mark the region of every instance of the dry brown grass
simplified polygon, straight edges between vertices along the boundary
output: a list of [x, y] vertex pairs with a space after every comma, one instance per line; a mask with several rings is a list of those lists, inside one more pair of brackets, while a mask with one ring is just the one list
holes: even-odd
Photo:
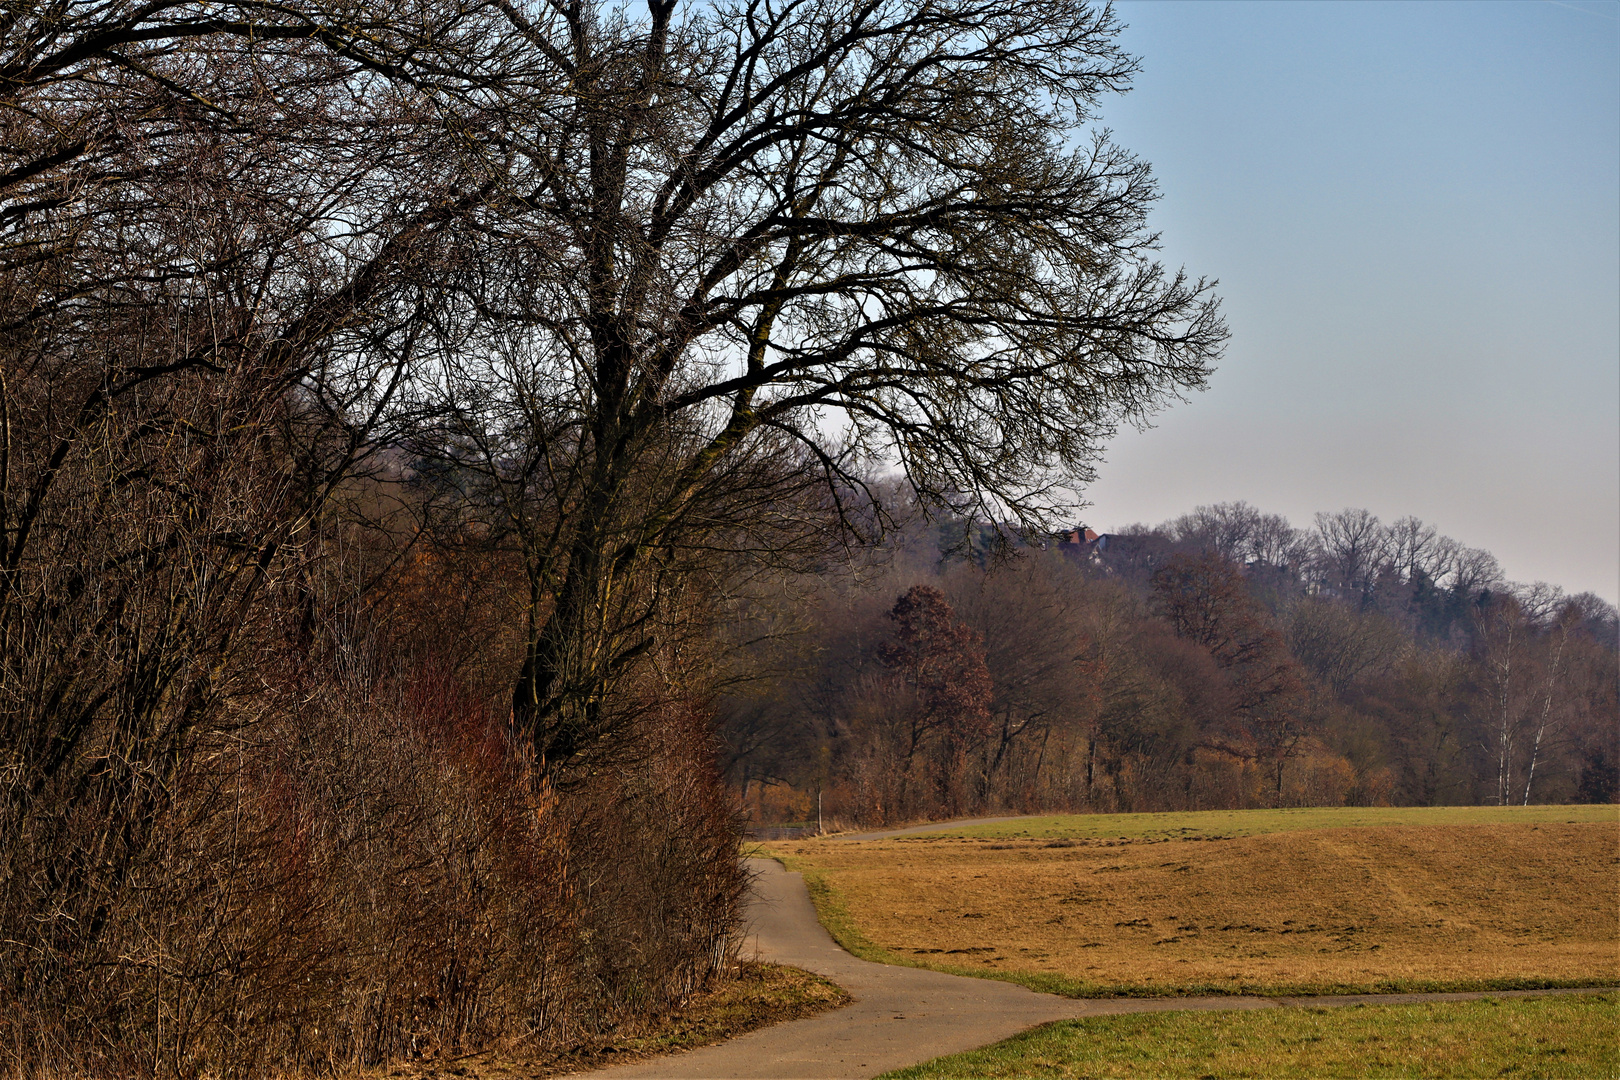
[[776, 844], [794, 863], [823, 876], [865, 939], [880, 948], [930, 966], [1045, 974], [1095, 984], [1165, 989], [1191, 986], [1360, 987], [1516, 980], [1620, 980], [1619, 824], [1606, 823], [1412, 826], [1307, 830], [1213, 840], [1109, 840], [996, 842], [915, 838], [859, 843]]
[[599, 1038], [562, 1051], [547, 1053], [496, 1050], [462, 1057], [433, 1060], [348, 1073], [350, 1080], [381, 1080], [385, 1077], [431, 1080], [464, 1077], [473, 1080], [534, 1080], [621, 1064], [716, 1043], [768, 1025], [806, 1017], [849, 1003], [849, 993], [820, 976], [783, 965], [744, 963], [735, 978], [727, 978], [694, 995], [682, 1008], [666, 1014], [643, 1017]]

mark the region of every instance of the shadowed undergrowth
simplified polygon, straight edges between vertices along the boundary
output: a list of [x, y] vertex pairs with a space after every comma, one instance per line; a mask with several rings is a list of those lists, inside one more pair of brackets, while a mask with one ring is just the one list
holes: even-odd
[[760, 963], [742, 963], [735, 978], [727, 978], [692, 996], [685, 1004], [671, 1011], [626, 1019], [618, 1028], [576, 1047], [549, 1053], [500, 1050], [424, 1064], [413, 1068], [365, 1071], [356, 1080], [384, 1075], [416, 1078], [469, 1077], [547, 1077], [630, 1062], [666, 1053], [694, 1049], [736, 1037], [768, 1025], [805, 1018], [849, 1003], [848, 992], [819, 976], [792, 967]]

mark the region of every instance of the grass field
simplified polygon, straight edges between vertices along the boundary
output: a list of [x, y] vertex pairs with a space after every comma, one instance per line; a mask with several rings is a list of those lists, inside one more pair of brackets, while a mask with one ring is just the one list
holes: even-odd
[[1620, 805], [1568, 805], [1560, 806], [1497, 807], [1493, 806], [1303, 808], [1165, 813], [1061, 815], [1018, 818], [1014, 820], [926, 834], [926, 838], [1021, 839], [1210, 839], [1319, 828], [1371, 827], [1398, 825], [1460, 825], [1620, 823]]
[[1057, 1023], [979, 1051], [944, 1058], [884, 1075], [884, 1080], [949, 1080], [973, 1078], [1153, 1077], [1157, 1078], [1482, 1077], [1612, 1078], [1620, 1074], [1616, 1032], [1620, 1016], [1620, 995], [1606, 994], [1431, 1004], [1279, 1009], [1247, 1012], [1178, 1012], [1084, 1019]]
[[924, 836], [860, 842], [817, 840], [769, 845], [793, 869], [803, 870], [825, 924], [846, 947], [867, 958], [1005, 979], [1072, 996], [1191, 993], [1340, 993], [1613, 984], [1620, 981], [1620, 817], [1612, 807], [1373, 811], [1356, 809], [1042, 819], [982, 827], [985, 837]]

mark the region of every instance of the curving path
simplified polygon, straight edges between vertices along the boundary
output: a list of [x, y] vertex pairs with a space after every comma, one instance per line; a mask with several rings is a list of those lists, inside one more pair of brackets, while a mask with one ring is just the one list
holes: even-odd
[[624, 1078], [706, 1080], [786, 1080], [790, 1078], [863, 1078], [944, 1055], [985, 1046], [1044, 1022], [1077, 1017], [1160, 1011], [1257, 1009], [1294, 1005], [1384, 1003], [1517, 996], [1537, 991], [1276, 999], [1256, 997], [1073, 999], [1037, 993], [1013, 984], [869, 962], [855, 958], [837, 945], [818, 921], [800, 875], [786, 871], [773, 860], [753, 860], [757, 875], [750, 915], [752, 930], [743, 954], [814, 971], [845, 987], [856, 999], [851, 1005], [813, 1017], [760, 1029], [731, 1041], [683, 1053], [579, 1075], [601, 1080]]

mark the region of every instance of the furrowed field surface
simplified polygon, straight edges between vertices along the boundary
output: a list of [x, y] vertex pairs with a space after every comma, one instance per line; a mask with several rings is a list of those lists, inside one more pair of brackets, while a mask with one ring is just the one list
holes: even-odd
[[883, 1080], [954, 1080], [962, 1078], [1160, 1077], [1164, 1078], [1425, 1077], [1473, 1078], [1499, 1076], [1591, 1078], [1620, 1076], [1620, 1053], [1614, 1033], [1620, 1016], [1620, 996], [1605, 994], [1550, 998], [1226, 1012], [1180, 1012], [1083, 1019], [1050, 1025], [982, 1050], [944, 1058], [884, 1075]]
[[[1340, 993], [1620, 984], [1620, 817], [1613, 807], [1491, 809], [1497, 822], [1423, 823], [1422, 811], [1390, 815], [1403, 823], [1324, 828], [1334, 812], [1316, 810], [1291, 817], [1300, 827], [1276, 829], [1279, 812], [1209, 815], [1095, 816], [1059, 839], [914, 837], [858, 842], [820, 840], [770, 845], [792, 869], [803, 870], [824, 923], [848, 949], [872, 959], [1005, 979], [1072, 996], [1196, 993]], [[1354, 821], [1366, 811], [1342, 811]]]

